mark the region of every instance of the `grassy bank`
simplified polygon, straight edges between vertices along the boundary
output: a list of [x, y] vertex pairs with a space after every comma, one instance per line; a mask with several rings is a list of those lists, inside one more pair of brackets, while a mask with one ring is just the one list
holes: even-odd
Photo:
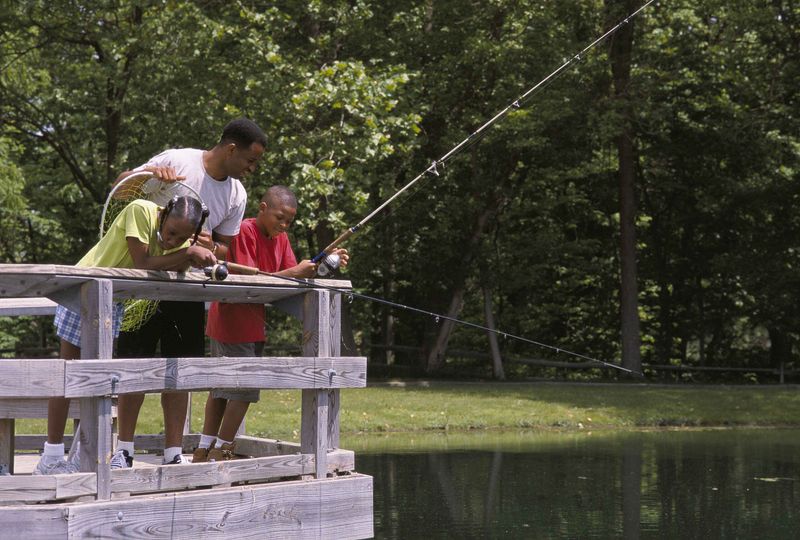
[[[341, 429], [343, 434], [417, 431], [501, 429], [592, 430], [673, 427], [759, 426], [800, 426], [800, 389], [793, 386], [772, 386], [716, 387], [530, 383], [526, 384], [470, 383], [437, 383], [426, 387], [414, 384], [403, 387], [382, 386], [342, 391]], [[288, 440], [298, 440], [300, 401], [300, 391], [263, 391], [261, 402], [251, 407], [247, 420], [248, 433]], [[149, 395], [139, 420], [138, 433], [159, 433], [163, 428], [158, 396]], [[192, 428], [199, 431], [202, 424], [205, 393], [197, 393], [193, 399]], [[45, 432], [44, 420], [20, 420], [17, 433]]]
[[[341, 429], [343, 434], [366, 432], [498, 429], [594, 430], [672, 427], [759, 426], [800, 426], [800, 389], [793, 386], [764, 386], [718, 387], [532, 383], [528, 384], [468, 383], [437, 383], [427, 387], [414, 384], [403, 387], [382, 386], [342, 391]], [[288, 440], [298, 440], [300, 401], [300, 391], [263, 391], [261, 402], [251, 407], [247, 420], [248, 433]], [[139, 422], [138, 433], [159, 433], [163, 428], [158, 396], [150, 395], [146, 401]], [[201, 426], [206, 393], [195, 394], [193, 401], [192, 428], [199, 431]], [[19, 421], [17, 433], [44, 432], [44, 421], [24, 421]]]

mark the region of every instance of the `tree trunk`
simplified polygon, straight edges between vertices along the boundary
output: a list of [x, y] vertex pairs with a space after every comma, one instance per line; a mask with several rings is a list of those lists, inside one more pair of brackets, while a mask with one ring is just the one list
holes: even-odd
[[[631, 55], [633, 43], [633, 20], [619, 29], [612, 39], [610, 53], [610, 57], [615, 94], [621, 117], [621, 126], [616, 140], [619, 163], [620, 237], [620, 259], [621, 269], [620, 301], [622, 356], [622, 366], [635, 371], [641, 371], [641, 353], [640, 322], [638, 312], [638, 290], [637, 281], [635, 220], [636, 215], [635, 180], [635, 163], [633, 113], [629, 93], [631, 69]], [[607, 0], [607, 5], [613, 17], [618, 17], [632, 12], [636, 8], [630, 0], [615, 1]]]
[[492, 292], [488, 287], [483, 287], [484, 299], [484, 306], [486, 326], [491, 330], [487, 332], [489, 340], [492, 360], [493, 375], [495, 379], [501, 380], [505, 380], [504, 370], [496, 333], [494, 332], [495, 326], [493, 311]]
[[[454, 285], [454, 291], [447, 312], [448, 317], [456, 318], [459, 314], [462, 306], [469, 266], [489, 218], [496, 210], [499, 204], [499, 198], [493, 198], [489, 205], [477, 218], [470, 240], [465, 248], [459, 268], [459, 274]], [[445, 320], [441, 325], [435, 343], [428, 353], [426, 363], [426, 370], [429, 374], [439, 369], [443, 366], [447, 345], [454, 325], [452, 321]]]

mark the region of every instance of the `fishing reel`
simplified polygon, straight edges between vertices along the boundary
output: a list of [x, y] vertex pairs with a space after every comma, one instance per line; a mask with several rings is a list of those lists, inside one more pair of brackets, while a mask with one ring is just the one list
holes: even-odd
[[226, 263], [222, 262], [211, 266], [204, 267], [203, 270], [204, 274], [212, 281], [222, 281], [226, 279], [229, 274], [229, 270]]
[[340, 255], [333, 253], [328, 255], [320, 261], [317, 270], [317, 277], [324, 278], [331, 278], [340, 265]]

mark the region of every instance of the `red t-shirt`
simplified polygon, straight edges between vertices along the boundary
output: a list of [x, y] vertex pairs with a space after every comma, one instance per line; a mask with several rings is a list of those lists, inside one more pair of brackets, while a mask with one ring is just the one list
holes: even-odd
[[[232, 240], [228, 253], [228, 261], [255, 267], [267, 272], [276, 272], [296, 266], [297, 262], [286, 233], [282, 233], [274, 238], [269, 238], [260, 231], [254, 218], [242, 220], [239, 234]], [[265, 312], [263, 304], [236, 304], [213, 302], [209, 310], [206, 329], [206, 335], [222, 343], [241, 343], [265, 341]]]

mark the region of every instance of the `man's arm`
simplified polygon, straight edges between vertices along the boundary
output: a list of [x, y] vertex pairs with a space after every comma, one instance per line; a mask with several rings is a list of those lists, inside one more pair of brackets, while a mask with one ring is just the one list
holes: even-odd
[[[117, 178], [112, 186], [112, 188], [133, 174], [146, 171], [152, 173], [151, 177], [155, 177], [164, 182], [173, 182], [182, 180], [186, 177], [178, 175], [174, 167], [166, 166], [148, 166], [138, 170], [130, 170], [122, 172]], [[137, 191], [150, 177], [142, 175], [128, 182], [125, 187], [121, 188], [115, 192], [114, 199], [125, 199], [130, 198], [127, 189]]]
[[227, 260], [228, 251], [233, 240], [233, 236], [224, 235], [214, 232], [213, 235], [212, 251], [217, 258], [221, 260]]

